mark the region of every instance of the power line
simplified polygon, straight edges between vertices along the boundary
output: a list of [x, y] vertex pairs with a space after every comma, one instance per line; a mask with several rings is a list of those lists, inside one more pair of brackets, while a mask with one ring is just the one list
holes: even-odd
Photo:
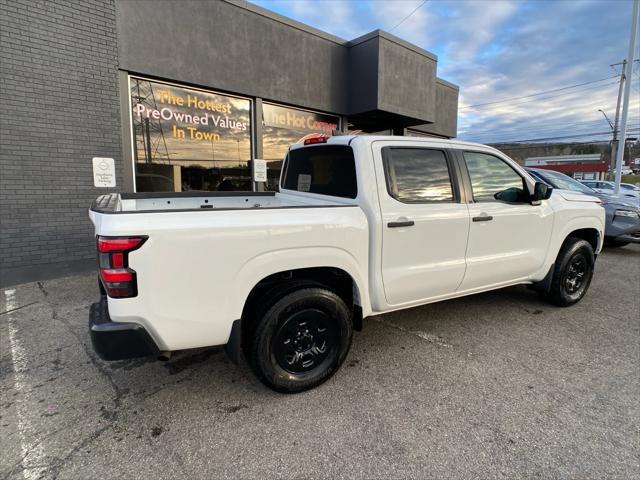
[[[566, 131], [575, 129], [576, 133], [581, 133], [587, 129], [598, 129], [602, 128], [602, 121], [593, 121], [591, 122], [582, 122], [545, 125], [529, 125], [525, 124], [513, 126], [498, 126], [491, 128], [484, 128], [480, 130], [469, 129], [461, 131], [459, 135], [478, 137], [484, 137], [498, 134], [503, 135], [513, 135], [546, 133], [553, 134], [559, 130]], [[630, 118], [629, 121], [635, 125], [640, 123], [638, 118]]]
[[524, 99], [556, 92], [570, 89], [601, 82], [615, 78], [621, 77], [620, 75], [615, 75], [608, 77], [583, 83], [560, 88], [545, 91], [527, 95], [516, 97], [509, 98], [480, 104], [471, 105], [460, 107], [460, 109], [473, 108], [488, 105], [492, 105], [500, 103], [509, 102], [515, 100]]
[[[506, 130], [497, 129], [493, 132], [471, 133], [465, 133], [464, 136], [469, 137], [479, 138], [491, 136], [508, 136], [512, 137], [515, 135], [523, 136], [521, 134], [529, 135], [533, 134], [542, 135], [546, 134], [549, 135], [566, 135], [573, 134], [577, 135], [596, 130], [600, 126], [596, 125], [585, 125], [574, 129], [570, 127], [557, 129], [529, 129], [525, 128], [518, 130], [504, 131]], [[640, 123], [634, 120], [633, 128], [640, 127]], [[607, 132], [611, 135], [611, 129]]]
[[[596, 133], [592, 132], [588, 133], [583, 131], [584, 132], [576, 132], [558, 137], [552, 136], [547, 136], [543, 138], [544, 133], [539, 133], [537, 138], [522, 140], [521, 139], [523, 135], [514, 135], [505, 137], [498, 134], [491, 136], [478, 137], [473, 135], [462, 137], [478, 143], [496, 143], [498, 137], [500, 142], [534, 142], [558, 139], [577, 138], [588, 136], [593, 137], [611, 135], [611, 132], [606, 132]], [[629, 131], [640, 131], [640, 126], [635, 127]], [[530, 134], [534, 132], [526, 132]]]
[[[528, 139], [518, 140], [510, 140], [508, 141], [514, 143], [533, 142], [554, 140], [568, 139], [581, 137], [590, 136], [611, 135], [611, 131], [605, 132], [594, 132], [579, 134], [574, 134], [561, 136], [541, 138]], [[640, 128], [636, 129], [632, 129], [628, 130], [633, 132], [640, 131]], [[488, 142], [491, 143], [502, 143], [504, 142], [498, 141]]]
[[[533, 102], [539, 102], [568, 95], [574, 95], [581, 92], [588, 90], [605, 88], [612, 85], [618, 85], [619, 81], [613, 82], [601, 85], [595, 85], [577, 90], [561, 93], [540, 98], [533, 98], [521, 101], [516, 103], [506, 102], [502, 102], [506, 108], [526, 104]], [[488, 105], [474, 107], [480, 109], [489, 107], [493, 107], [497, 104], [492, 104]]]
[[[554, 126], [545, 127], [541, 126], [533, 127], [522, 126], [524, 127], [508, 128], [502, 128], [498, 127], [479, 131], [466, 131], [461, 133], [462, 135], [478, 137], [485, 137], [489, 135], [494, 135], [498, 134], [505, 135], [510, 135], [524, 133], [549, 133], [553, 134], [560, 127]], [[566, 124], [562, 127], [568, 128], [577, 127], [577, 133], [583, 133], [579, 130], [598, 128], [600, 124], [587, 123], [589, 124]], [[636, 124], [640, 125], [637, 119], [630, 119], [630, 122], [634, 122], [634, 127]]]
[[415, 9], [402, 19], [402, 20], [389, 30], [389, 32], [391, 32], [398, 27], [403, 23], [425, 4], [428, 0], [423, 0]]
[[[615, 108], [615, 106], [605, 105], [600, 101], [594, 101], [596, 102], [584, 103], [577, 103], [571, 107], [578, 107], [582, 109], [585, 109], [596, 106], [604, 109]], [[483, 123], [481, 122], [487, 123], [495, 120], [496, 119], [504, 118], [506, 116], [504, 114], [500, 115], [492, 114], [487, 119], [487, 114], [481, 114], [479, 118], [473, 120], [473, 124]], [[554, 113], [557, 109], [552, 111], [544, 113], [546, 118], [555, 118]], [[530, 115], [525, 117], [525, 119], [536, 118]], [[634, 104], [632, 108], [637, 109], [638, 104]], [[460, 128], [470, 128], [472, 124]], [[560, 122], [561, 125], [565, 125], [565, 123]], [[575, 116], [577, 114], [571, 114], [571, 116]], [[573, 120], [571, 117], [567, 121]], [[560, 119], [564, 117], [558, 117]]]
[[[533, 145], [525, 145], [513, 144], [497, 142], [493, 142], [488, 145], [494, 146], [498, 145], [500, 146], [499, 150], [502, 148], [509, 151], [509, 152], [517, 150], [525, 150], [535, 148], [543, 148], [546, 146], [554, 147], [558, 145], [557, 143]], [[608, 145], [608, 142], [601, 140], [594, 141], [588, 141], [566, 142], [560, 143], [563, 147], [567, 146], [586, 145]]]
[[[521, 122], [517, 125], [510, 125], [497, 126], [475, 130], [472, 126], [461, 128], [462, 133], [473, 132], [474, 134], [493, 133], [497, 131], [506, 132], [520, 131], [525, 129], [528, 131], [536, 131], [553, 129], [558, 126], [567, 127], [580, 127], [591, 126], [596, 127], [605, 122], [601, 119], [594, 119], [596, 120], [582, 121], [571, 123], [565, 122], [559, 122], [528, 124], [523, 126]], [[630, 120], [637, 120], [639, 117], [630, 117]]]

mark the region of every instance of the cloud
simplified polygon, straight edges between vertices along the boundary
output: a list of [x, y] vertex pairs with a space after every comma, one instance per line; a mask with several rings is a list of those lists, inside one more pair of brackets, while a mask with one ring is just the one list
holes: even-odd
[[[455, 32], [455, 36], [448, 34], [448, 41], [447, 50], [452, 59], [458, 62], [466, 62], [472, 60], [486, 49], [490, 49], [487, 53], [491, 56], [501, 51], [499, 40], [503, 33], [503, 27], [518, 10], [518, 4], [514, 2], [503, 1], [490, 3], [473, 1], [462, 4], [460, 2], [450, 3], [450, 7], [454, 13], [445, 25], [446, 29]], [[438, 6], [443, 9], [443, 4]], [[492, 46], [495, 51], [491, 52]]]
[[346, 40], [349, 40], [368, 32], [367, 27], [361, 22], [362, 16], [359, 12], [363, 6], [349, 0], [297, 0], [293, 1], [287, 0], [254, 0], [252, 3], [289, 17]]
[[[608, 1], [483, 1], [477, 0], [443, 1], [429, 0], [391, 33], [438, 55], [438, 76], [460, 85], [460, 107], [521, 96], [604, 78], [616, 74], [609, 65], [622, 61], [627, 52], [632, 2], [628, 0]], [[459, 137], [486, 142], [511, 139], [542, 138], [605, 131], [609, 128], [598, 108], [613, 117], [618, 90], [612, 80], [572, 90], [479, 108], [459, 108]], [[422, 0], [368, 1], [303, 1], [271, 2], [261, 0], [256, 3], [346, 39], [351, 39], [378, 28], [388, 31], [416, 8]], [[633, 82], [630, 111], [630, 125], [637, 127], [640, 116], [639, 73], [632, 76]]]
[[420, 6], [423, 0], [395, 0], [397, 1], [379, 2], [370, 2], [369, 8], [372, 19], [376, 22], [377, 28], [387, 31], [404, 39], [428, 50], [425, 46], [431, 44], [433, 28], [436, 19], [430, 14], [428, 2]]

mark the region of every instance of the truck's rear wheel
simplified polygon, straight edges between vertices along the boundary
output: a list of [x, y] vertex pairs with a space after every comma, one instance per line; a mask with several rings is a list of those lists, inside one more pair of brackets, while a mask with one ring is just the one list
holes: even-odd
[[344, 361], [351, 345], [353, 330], [350, 310], [341, 298], [332, 291], [322, 288], [303, 288], [287, 294], [274, 304], [259, 321], [250, 348], [250, 363], [260, 380], [274, 390], [286, 393], [296, 393], [315, 387], [330, 378]]
[[593, 249], [590, 243], [582, 239], [576, 238], [570, 238], [566, 240], [559, 253], [556, 262], [552, 282], [547, 297], [554, 303], [559, 306], [570, 306], [582, 299], [589, 287], [593, 275], [595, 259]]

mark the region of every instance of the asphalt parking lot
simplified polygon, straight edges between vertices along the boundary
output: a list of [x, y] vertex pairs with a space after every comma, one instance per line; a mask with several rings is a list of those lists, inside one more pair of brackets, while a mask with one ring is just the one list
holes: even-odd
[[0, 294], [1, 401], [0, 436], [0, 477], [8, 479], [65, 478], [263, 478], [267, 477], [378, 478], [639, 478], [640, 469], [640, 244], [606, 251], [598, 259], [594, 281], [585, 299], [573, 308], [561, 309], [542, 303], [534, 293], [521, 286], [368, 319], [339, 374], [318, 389], [289, 397], [265, 389], [244, 365], [234, 366], [220, 349], [185, 352], [166, 362], [139, 360], [105, 363], [95, 357], [87, 333], [88, 307], [97, 297], [95, 278], [87, 275], [8, 288]]

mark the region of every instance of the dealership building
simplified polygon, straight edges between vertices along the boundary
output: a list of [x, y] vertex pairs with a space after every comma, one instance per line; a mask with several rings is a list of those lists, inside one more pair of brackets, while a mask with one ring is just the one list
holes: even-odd
[[[2, 286], [59, 276], [95, 267], [95, 240], [87, 209], [96, 196], [109, 192], [276, 190], [280, 166], [289, 145], [318, 135], [350, 133], [455, 137], [457, 125], [458, 88], [437, 76], [437, 56], [380, 29], [347, 41], [240, 0], [195, 1], [51, 0], [44, 2], [18, 0], [0, 3], [0, 93], [1, 97], [0, 160], [0, 282]], [[252, 175], [252, 162], [257, 158], [267, 161], [267, 181], [256, 182]]]

